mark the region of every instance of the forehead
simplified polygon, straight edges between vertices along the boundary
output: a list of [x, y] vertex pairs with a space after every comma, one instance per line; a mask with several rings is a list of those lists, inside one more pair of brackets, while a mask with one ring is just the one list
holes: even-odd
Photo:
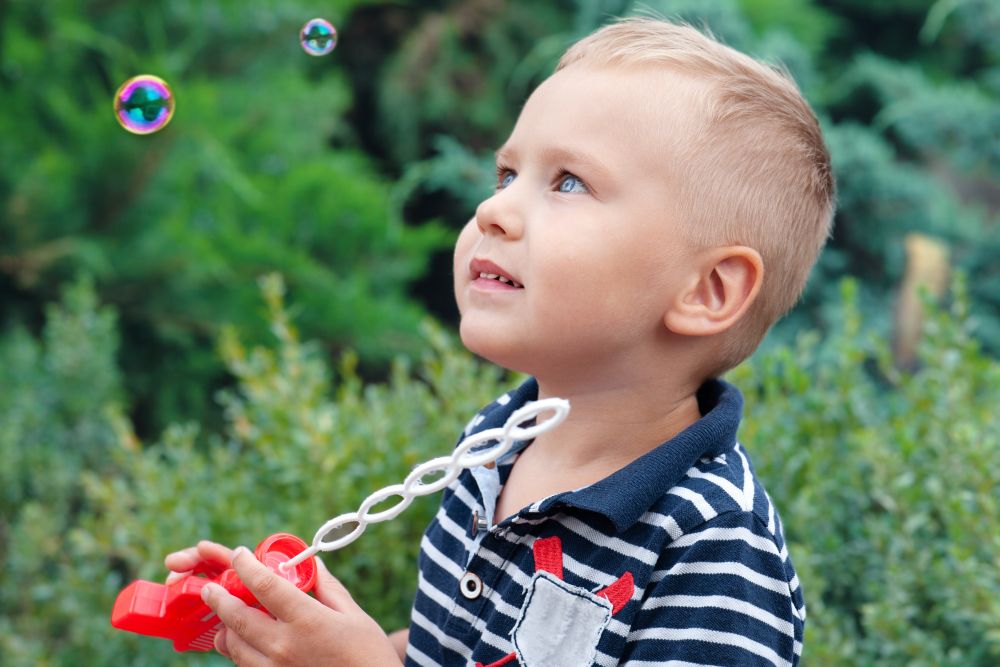
[[527, 100], [506, 146], [515, 151], [552, 144], [598, 156], [615, 169], [627, 169], [630, 165], [644, 170], [664, 163], [673, 155], [678, 155], [685, 141], [698, 130], [704, 84], [690, 76], [663, 68], [643, 67], [596, 67], [574, 64], [555, 73], [540, 85]]

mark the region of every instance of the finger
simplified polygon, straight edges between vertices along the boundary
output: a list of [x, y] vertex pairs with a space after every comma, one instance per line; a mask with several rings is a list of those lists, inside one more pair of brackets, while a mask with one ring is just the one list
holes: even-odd
[[220, 649], [220, 652], [240, 667], [264, 667], [272, 664], [265, 655], [235, 632], [225, 632], [220, 634], [223, 638], [225, 651]]
[[232, 654], [234, 642], [233, 635], [238, 635], [240, 639], [258, 649], [265, 649], [276, 637], [276, 621], [268, 616], [266, 612], [250, 607], [217, 584], [209, 583], [202, 588], [202, 597], [205, 602], [217, 615], [227, 628], [226, 647]]
[[196, 547], [188, 547], [188, 548], [168, 554], [164, 559], [164, 563], [169, 570], [177, 572], [191, 571], [200, 559]]
[[198, 544], [167, 555], [164, 560], [168, 569], [177, 572], [190, 572], [200, 564], [208, 564], [221, 570], [227, 569], [232, 558], [232, 550], [222, 545], [206, 540], [202, 540]]
[[235, 550], [232, 566], [244, 584], [254, 596], [275, 618], [285, 621], [294, 621], [301, 613], [303, 602], [307, 604], [313, 600], [289, 581], [278, 575], [260, 562], [246, 547], [240, 547]]
[[169, 585], [174, 582], [185, 577], [193, 574], [193, 570], [181, 571], [173, 571], [168, 574], [164, 582]]
[[230, 657], [226, 641], [227, 630], [224, 626], [216, 633], [214, 640], [214, 646], [219, 653], [226, 657]]
[[202, 561], [217, 566], [221, 569], [225, 569], [229, 567], [233, 554], [233, 550], [223, 545], [207, 540], [202, 540], [197, 543], [196, 549], [199, 556]]
[[354, 601], [349, 592], [338, 579], [329, 572], [321, 558], [316, 558], [317, 568], [317, 578], [315, 592], [317, 599], [326, 606], [337, 611], [344, 612], [356, 611], [361, 609]]

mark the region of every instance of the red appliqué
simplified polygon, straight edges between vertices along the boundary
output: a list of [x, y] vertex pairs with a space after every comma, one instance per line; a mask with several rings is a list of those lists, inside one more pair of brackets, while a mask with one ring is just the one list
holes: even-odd
[[[563, 581], [563, 551], [560, 537], [554, 536], [536, 540], [533, 547], [536, 572], [541, 571], [547, 572]], [[612, 615], [618, 613], [630, 600], [634, 592], [634, 580], [632, 574], [627, 571], [618, 579], [595, 594], [606, 599], [612, 604]], [[499, 660], [488, 664], [477, 662], [475, 667], [502, 667], [516, 662], [516, 652], [512, 652]]]

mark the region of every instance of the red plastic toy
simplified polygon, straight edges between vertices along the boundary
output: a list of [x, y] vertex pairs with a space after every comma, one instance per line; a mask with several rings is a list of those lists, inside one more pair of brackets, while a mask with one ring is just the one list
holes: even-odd
[[[251, 606], [261, 606], [241, 581], [234, 570], [202, 565], [191, 574], [166, 585], [143, 580], [135, 580], [118, 594], [111, 616], [111, 625], [116, 628], [144, 635], [172, 639], [176, 651], [210, 651], [213, 647], [214, 638], [223, 625], [201, 598], [201, 590], [208, 582], [216, 583]], [[294, 535], [280, 533], [272, 535], [261, 542], [254, 551], [255, 557], [272, 570], [293, 583], [302, 591], [309, 592], [315, 584], [317, 571], [314, 557], [307, 558], [286, 573], [278, 567], [307, 548], [307, 544]]]

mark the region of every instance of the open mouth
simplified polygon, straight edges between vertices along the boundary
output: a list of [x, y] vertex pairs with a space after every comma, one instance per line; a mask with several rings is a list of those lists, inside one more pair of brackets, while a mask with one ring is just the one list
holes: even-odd
[[523, 285], [513, 280], [502, 275], [483, 272], [479, 272], [479, 279], [493, 280], [516, 288], [523, 288]]
[[485, 290], [502, 290], [523, 289], [524, 285], [516, 280], [513, 276], [513, 272], [485, 257], [474, 257], [469, 263], [469, 277], [477, 288]]

